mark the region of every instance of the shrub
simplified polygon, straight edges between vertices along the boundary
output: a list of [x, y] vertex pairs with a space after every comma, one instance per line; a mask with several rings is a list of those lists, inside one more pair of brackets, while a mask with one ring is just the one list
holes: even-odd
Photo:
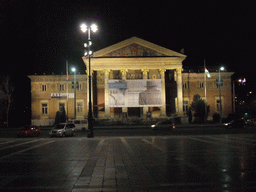
[[219, 122], [220, 120], [220, 114], [216, 113], [213, 113], [213, 122]]

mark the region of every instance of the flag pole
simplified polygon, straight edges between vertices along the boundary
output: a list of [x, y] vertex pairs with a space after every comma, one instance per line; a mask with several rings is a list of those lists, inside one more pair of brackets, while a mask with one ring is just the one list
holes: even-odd
[[205, 58], [204, 61], [204, 75], [205, 89], [205, 120], [207, 120], [207, 91], [206, 76], [206, 72], [205, 74], [206, 69]]
[[67, 113], [66, 117], [67, 119], [66, 120], [68, 123], [68, 82], [69, 78], [68, 73], [68, 60], [66, 60], [66, 72], [67, 76], [66, 81], [67, 79], [67, 86], [66, 84], [67, 90], [67, 97], [66, 95], [67, 101], [67, 108], [66, 106], [67, 110], [66, 108]]

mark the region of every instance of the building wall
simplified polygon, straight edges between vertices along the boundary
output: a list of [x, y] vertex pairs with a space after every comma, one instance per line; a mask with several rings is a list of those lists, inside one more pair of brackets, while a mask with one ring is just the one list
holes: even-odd
[[[193, 97], [197, 94], [201, 96], [201, 98], [205, 99], [205, 82], [204, 73], [184, 73], [182, 74], [183, 82], [183, 98], [184, 102], [188, 100], [189, 107], [193, 101]], [[223, 81], [223, 85], [221, 88], [222, 110], [222, 114], [223, 116], [227, 116], [228, 114], [232, 113], [232, 104], [233, 100], [232, 89], [232, 81], [231, 77], [233, 74], [233, 72], [221, 72], [221, 78]], [[210, 105], [210, 111], [209, 116], [212, 116], [214, 112], [215, 113], [220, 113], [220, 112], [217, 108], [217, 102], [219, 99], [220, 94], [219, 89], [216, 85], [216, 80], [220, 79], [219, 78], [219, 74], [218, 72], [212, 73], [211, 71], [211, 78], [206, 78], [206, 99], [207, 105]], [[203, 82], [203, 87], [202, 85]]]

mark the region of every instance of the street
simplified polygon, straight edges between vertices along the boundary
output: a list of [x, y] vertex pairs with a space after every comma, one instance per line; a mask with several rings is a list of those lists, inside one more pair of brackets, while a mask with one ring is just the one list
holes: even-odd
[[0, 191], [62, 191], [67, 192], [96, 191], [132, 191], [136, 192], [171, 191], [256, 191], [256, 136], [253, 129], [246, 130], [222, 130], [216, 128], [212, 131], [208, 130], [206, 134], [202, 134], [201, 128], [190, 128], [190, 130], [184, 128], [183, 131], [179, 130], [172, 133], [162, 132], [153, 133], [146, 129], [123, 129], [95, 130], [93, 138], [86, 138], [86, 132], [78, 132], [75, 137], [55, 138], [49, 138], [47, 129], [38, 137], [32, 138], [15, 138], [14, 131], [5, 132], [1, 130], [0, 149]]
[[[245, 129], [226, 129], [217, 125], [210, 125], [206, 126], [202, 125], [196, 125], [194, 126], [178, 126], [172, 131], [167, 129], [161, 130], [153, 130], [148, 126], [141, 126], [121, 127], [123, 126], [118, 127], [114, 127], [110, 128], [110, 127], [105, 128], [99, 127], [95, 127], [93, 132], [95, 137], [108, 137], [123, 136], [121, 137], [130, 136], [155, 136], [178, 135], [204, 135], [235, 134], [256, 134], [256, 126], [250, 126]], [[0, 131], [0, 138], [16, 138], [17, 128], [12, 128], [8, 129], [3, 127]], [[49, 138], [49, 133], [52, 127], [41, 128], [41, 133], [39, 138]], [[87, 137], [87, 132], [78, 130], [75, 137]]]

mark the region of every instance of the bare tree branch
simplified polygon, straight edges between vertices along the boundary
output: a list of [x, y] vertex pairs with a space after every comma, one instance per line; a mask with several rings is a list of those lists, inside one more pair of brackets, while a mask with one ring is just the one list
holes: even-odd
[[0, 91], [2, 96], [2, 100], [6, 100], [7, 102], [7, 109], [6, 113], [7, 123], [7, 128], [9, 124], [9, 113], [12, 101], [13, 101], [12, 96], [13, 96], [14, 88], [13, 83], [12, 85], [10, 77], [8, 74], [7, 76], [3, 76], [1, 79], [1, 84], [0, 88], [1, 87]]

